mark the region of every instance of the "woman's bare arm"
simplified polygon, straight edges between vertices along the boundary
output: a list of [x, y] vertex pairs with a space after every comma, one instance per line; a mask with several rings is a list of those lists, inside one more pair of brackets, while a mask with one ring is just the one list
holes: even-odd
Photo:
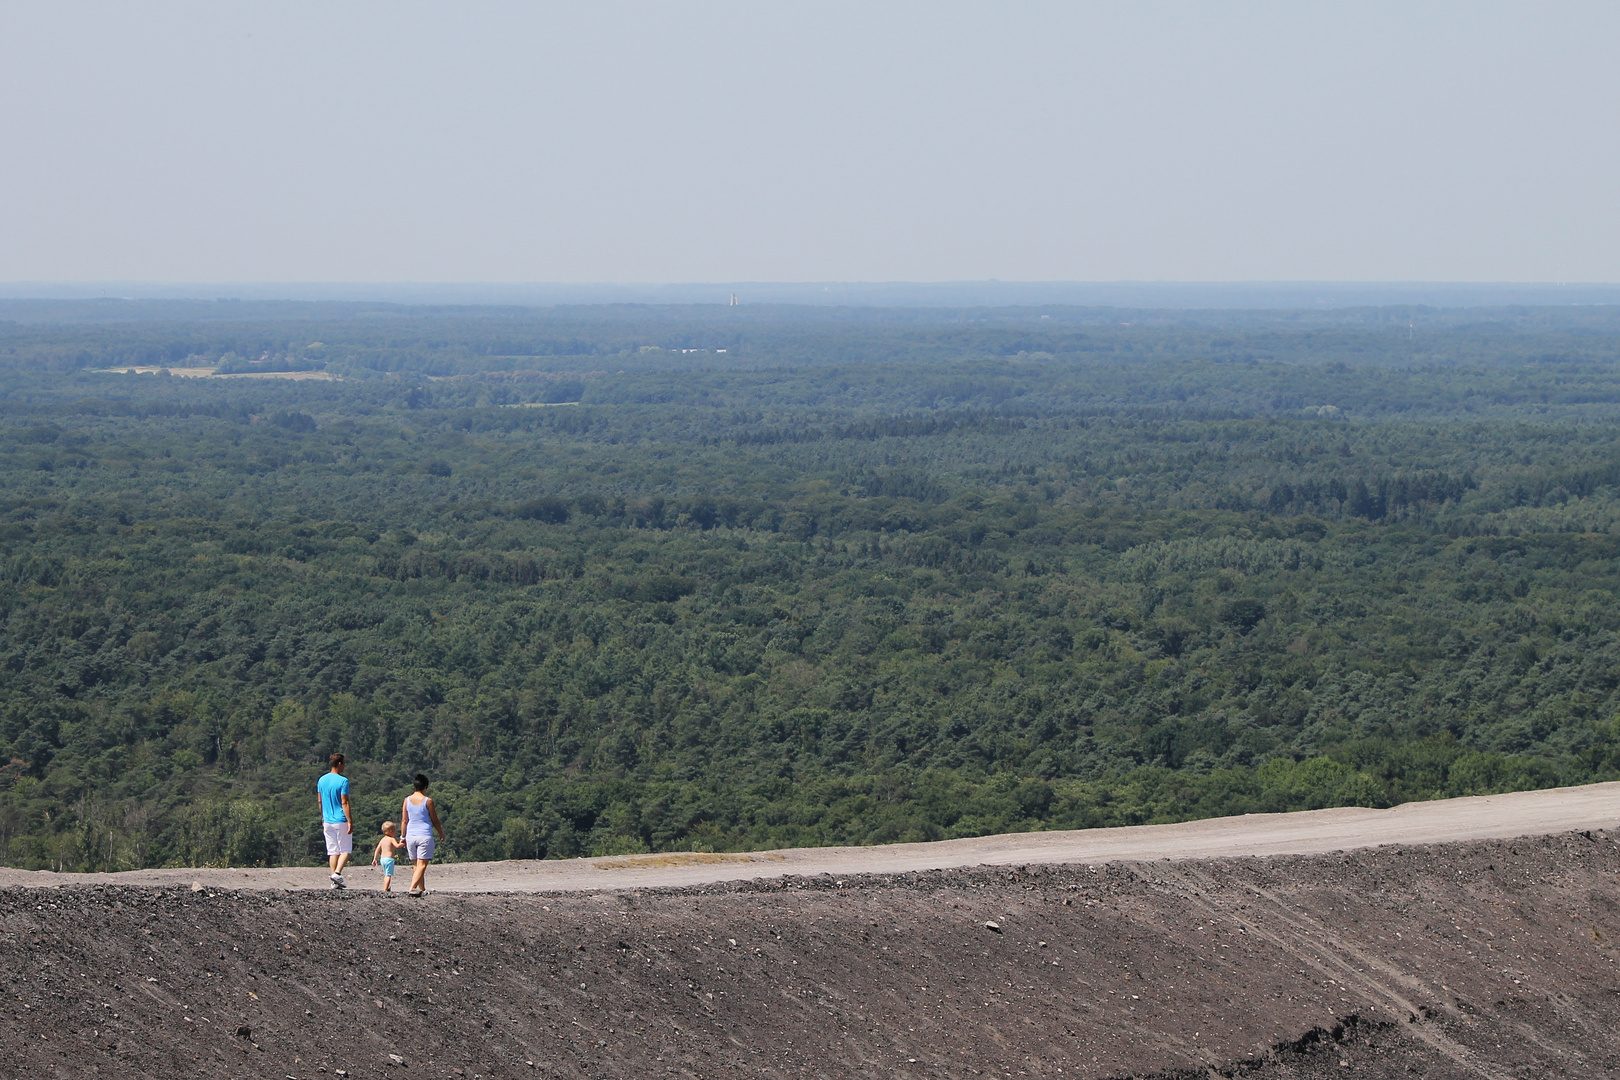
[[436, 808], [436, 804], [432, 798], [427, 798], [427, 807], [432, 824], [438, 835], [439, 842], [444, 842], [444, 832]]

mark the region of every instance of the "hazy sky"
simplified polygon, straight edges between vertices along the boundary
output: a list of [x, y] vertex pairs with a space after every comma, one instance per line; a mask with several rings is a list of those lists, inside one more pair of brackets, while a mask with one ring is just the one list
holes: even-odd
[[104, 3], [51, 2], [0, 5], [0, 279], [209, 281], [1406, 280], [1620, 281], [1620, 4], [1604, 3], [832, 3]]

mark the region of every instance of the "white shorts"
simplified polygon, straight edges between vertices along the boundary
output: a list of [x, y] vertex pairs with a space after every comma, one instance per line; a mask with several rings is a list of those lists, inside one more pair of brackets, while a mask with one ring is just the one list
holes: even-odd
[[407, 837], [405, 841], [406, 853], [411, 860], [430, 860], [434, 857], [435, 845], [433, 835], [423, 837]]
[[352, 854], [353, 846], [352, 830], [346, 822], [324, 822], [323, 827], [327, 856], [331, 857], [341, 854]]

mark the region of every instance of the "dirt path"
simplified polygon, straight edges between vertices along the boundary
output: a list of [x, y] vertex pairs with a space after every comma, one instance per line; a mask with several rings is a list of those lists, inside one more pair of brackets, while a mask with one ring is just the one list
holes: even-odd
[[[1608, 829], [1620, 824], [1620, 781], [1570, 788], [1404, 804], [1388, 810], [1352, 808], [1203, 820], [1181, 824], [1001, 835], [948, 841], [866, 847], [814, 848], [740, 854], [679, 853], [566, 860], [442, 864], [430, 870], [430, 888], [444, 892], [570, 892], [694, 886], [729, 881], [799, 875], [887, 874], [988, 865], [1061, 865], [1239, 857], [1253, 855], [1308, 855], [1393, 844], [1414, 845], [1545, 835], [1584, 829]], [[58, 874], [0, 869], [0, 885], [120, 884], [151, 885], [202, 883], [210, 887], [328, 889], [325, 871], [311, 868], [148, 870], [105, 875]], [[361, 864], [349, 872], [351, 887], [370, 888], [380, 882], [376, 872]]]

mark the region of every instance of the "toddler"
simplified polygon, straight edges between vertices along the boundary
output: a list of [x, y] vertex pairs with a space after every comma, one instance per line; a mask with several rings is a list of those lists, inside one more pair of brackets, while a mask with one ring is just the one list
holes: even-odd
[[384, 877], [383, 891], [391, 893], [391, 886], [396, 867], [396, 853], [405, 847], [404, 843], [396, 838], [397, 828], [395, 822], [389, 821], [381, 826], [382, 836], [374, 850], [372, 866], [381, 866]]

